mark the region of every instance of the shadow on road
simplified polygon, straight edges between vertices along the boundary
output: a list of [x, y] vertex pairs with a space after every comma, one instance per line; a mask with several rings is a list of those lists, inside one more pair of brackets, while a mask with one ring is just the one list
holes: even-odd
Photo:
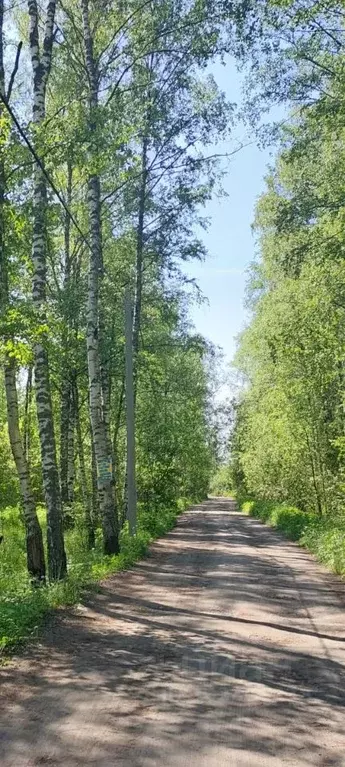
[[[154, 546], [150, 558], [136, 565], [133, 570], [108, 580], [84, 607], [52, 621], [40, 645], [30, 649], [18, 666], [1, 669], [3, 696], [0, 718], [0, 760], [3, 767], [30, 765], [102, 767], [113, 765], [137, 767], [160, 765], [290, 765], [343, 765], [344, 741], [345, 669], [341, 651], [344, 637], [331, 627], [342, 620], [340, 607], [317, 568], [304, 553], [283, 542], [259, 524], [236, 513], [233, 503], [212, 500], [182, 517], [178, 527]], [[319, 630], [315, 616], [323, 613], [325, 630]]]

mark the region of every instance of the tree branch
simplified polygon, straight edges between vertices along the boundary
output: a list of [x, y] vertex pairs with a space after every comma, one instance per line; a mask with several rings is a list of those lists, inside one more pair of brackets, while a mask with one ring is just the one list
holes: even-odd
[[21, 52], [23, 44], [21, 40], [17, 47], [17, 49], [14, 66], [10, 77], [7, 93], [6, 98], [7, 96], [7, 101], [10, 101], [12, 91], [16, 75], [18, 70], [20, 57]]

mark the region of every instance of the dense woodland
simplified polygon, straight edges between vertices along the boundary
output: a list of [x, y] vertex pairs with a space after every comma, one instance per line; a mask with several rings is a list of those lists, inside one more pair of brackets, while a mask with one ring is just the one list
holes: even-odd
[[[243, 494], [295, 503], [301, 510], [333, 515], [343, 509], [345, 473], [344, 359], [345, 291], [343, 196], [344, 125], [344, 3], [298, 0], [50, 0], [46, 3], [0, 0], [0, 504], [1, 508], [0, 587], [3, 644], [18, 618], [18, 597], [35, 615], [44, 590], [32, 585], [96, 576], [132, 560], [151, 537], [165, 530], [186, 502], [205, 497], [220, 453], [213, 390], [219, 363], [216, 351], [189, 326], [188, 307], [198, 294], [184, 277], [183, 262], [207, 256], [202, 241], [203, 207], [220, 188], [224, 165], [214, 146], [229, 138], [239, 112], [227, 100], [210, 73], [212, 63], [232, 55], [246, 72], [248, 86], [239, 111], [256, 141], [271, 142], [278, 153], [255, 217], [259, 256], [251, 270], [248, 293], [251, 321], [241, 338], [236, 362], [243, 385], [234, 405], [230, 470], [232, 485]], [[138, 507], [137, 536], [129, 536], [126, 413], [125, 297], [130, 306]], [[284, 104], [288, 118], [273, 125], [268, 111], [275, 104]]]
[[291, 537], [305, 545], [330, 567], [340, 573], [345, 573], [345, 525], [344, 510], [345, 476], [345, 409], [344, 388], [345, 360], [344, 179], [344, 35], [345, 7], [343, 2], [288, 2], [272, 4], [271, 16], [262, 12], [262, 35], [254, 45], [249, 82], [252, 89], [247, 101], [248, 115], [254, 122], [261, 110], [282, 103], [288, 111], [282, 123], [261, 129], [261, 140], [274, 142], [275, 158], [266, 178], [266, 190], [257, 205], [254, 227], [258, 249], [257, 257], [249, 270], [247, 304], [250, 320], [239, 341], [235, 365], [239, 376], [240, 394], [234, 401], [234, 426], [231, 439], [231, 462], [223, 478], [245, 502], [244, 509], [280, 528]]
[[[267, 21], [265, 34], [272, 44], [263, 63], [258, 97], [290, 101], [289, 117], [278, 130], [278, 153], [266, 179], [266, 191], [257, 204], [255, 223], [259, 254], [249, 274], [247, 301], [251, 319], [240, 340], [236, 365], [243, 377], [244, 391], [237, 403], [237, 424], [233, 438], [234, 471], [239, 485], [260, 498], [290, 501], [303, 510], [313, 510], [320, 514], [334, 513], [344, 508], [345, 437], [344, 422], [345, 303], [343, 175], [344, 151], [344, 88], [343, 84], [345, 8], [341, 4], [326, 3], [290, 3], [287, 16], [281, 17], [279, 11]], [[284, 37], [276, 31], [284, 24]]]
[[214, 349], [189, 326], [188, 305], [194, 291], [183, 276], [182, 262], [205, 255], [203, 245], [194, 232], [202, 223], [202, 207], [220, 184], [221, 166], [213, 145], [229, 133], [232, 109], [207, 70], [208, 62], [225, 52], [229, 17], [223, 3], [89, 1], [39, 4], [34, 0], [16, 3], [0, 1], [0, 246], [1, 374], [0, 403], [1, 453], [0, 486], [2, 514], [1, 582], [4, 595], [28, 581], [23, 568], [26, 549], [28, 576], [35, 581], [58, 581], [89, 557], [118, 555], [127, 527], [125, 324], [124, 309], [125, 294], [130, 303], [137, 461], [138, 535], [164, 529], [166, 515], [190, 500], [205, 497], [215, 456], [215, 445], [211, 403]]

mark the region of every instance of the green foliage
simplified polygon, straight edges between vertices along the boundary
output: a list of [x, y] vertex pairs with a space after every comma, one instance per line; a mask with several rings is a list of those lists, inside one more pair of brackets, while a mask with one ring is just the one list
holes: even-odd
[[215, 473], [211, 479], [210, 486], [210, 494], [217, 496], [228, 496], [232, 495], [233, 482], [232, 480], [231, 467], [227, 465], [222, 465], [217, 469]]
[[283, 504], [267, 501], [246, 500], [241, 503], [241, 509], [247, 514], [278, 529], [289, 539], [298, 543], [315, 555], [320, 562], [324, 564], [331, 570], [340, 575], [345, 575], [345, 515], [339, 515], [335, 517], [327, 516], [321, 518], [316, 514], [303, 512], [296, 508]]
[[[88, 552], [85, 547], [85, 532], [81, 524], [66, 534], [66, 546], [69, 564], [69, 575], [64, 581], [45, 587], [32, 587], [27, 576], [26, 565], [24, 536], [18, 508], [9, 508], [2, 512], [2, 525], [4, 541], [0, 549], [0, 652], [11, 651], [16, 645], [38, 634], [50, 610], [58, 607], [76, 604], [83, 597], [84, 589], [113, 573], [130, 568], [139, 559], [146, 555], [150, 542], [172, 529], [176, 522], [177, 515], [189, 505], [187, 499], [180, 499], [174, 508], [167, 509], [163, 508], [157, 513], [139, 510], [138, 530], [136, 537], [130, 537], [126, 527], [122, 530], [120, 542], [120, 552], [117, 556], [105, 557], [102, 553], [101, 538], [97, 540], [95, 549]], [[45, 524], [45, 512], [43, 508], [38, 512], [44, 530]]]
[[[87, 4], [98, 93], [90, 92], [91, 82], [85, 67], [85, 28], [80, 4], [71, 0], [58, 11], [59, 41], [54, 32], [43, 118], [35, 124], [31, 138], [48, 172], [46, 201], [39, 213], [33, 197], [33, 158], [0, 104], [0, 120], [3, 136], [0, 151], [0, 277], [0, 355], [16, 360], [16, 385], [7, 397], [20, 406], [9, 420], [19, 476], [25, 524], [36, 514], [26, 487], [31, 486], [33, 500], [59, 511], [47, 556], [48, 572], [58, 575], [62, 568], [50, 568], [53, 548], [62, 551], [61, 528], [64, 521], [69, 572], [68, 585], [57, 586], [56, 594], [71, 589], [94, 570], [99, 576], [109, 571], [100, 554], [102, 493], [98, 490], [91, 428], [90, 385], [103, 395], [97, 411], [105, 427], [106, 461], [113, 464], [119, 528], [125, 518], [126, 446], [124, 332], [124, 287], [130, 285], [136, 303], [133, 309], [133, 336], [138, 496], [141, 517], [138, 536], [157, 535], [172, 526], [179, 498], [202, 498], [207, 492], [214, 459], [210, 425], [209, 376], [206, 368], [210, 349], [204, 340], [196, 336], [188, 320], [188, 305], [193, 298], [179, 267], [184, 260], [205, 257], [206, 251], [196, 232], [204, 223], [201, 210], [216, 189], [221, 194], [222, 167], [212, 144], [229, 136], [234, 110], [207, 70], [208, 63], [225, 49], [224, 23], [229, 14], [222, 1], [176, 3], [171, 0], [150, 4], [109, 3], [101, 19], [95, 0]], [[32, 77], [28, 11], [19, 14], [7, 8], [11, 39], [24, 41], [11, 97], [20, 105], [20, 122], [28, 126], [32, 113], [32, 91], [24, 86]], [[4, 387], [0, 384], [0, 508], [18, 503], [18, 482], [8, 443]], [[11, 576], [3, 578], [3, 593], [8, 596], [23, 586], [24, 550], [19, 529], [14, 524], [13, 535], [8, 533], [0, 556]], [[34, 393], [40, 362], [34, 352], [37, 342], [44, 344], [44, 398], [53, 407], [39, 427]], [[92, 305], [94, 309], [96, 356], [100, 363], [90, 375], [86, 339]], [[4, 55], [5, 92], [8, 88], [15, 47], [1, 29], [0, 56]], [[92, 212], [87, 191], [91, 176], [97, 176], [101, 201]], [[52, 475], [59, 472], [59, 482], [42, 484], [42, 469], [48, 451]], [[120, 558], [108, 565], [112, 570], [130, 560], [123, 532]], [[39, 37], [45, 28], [46, 8], [38, 6]], [[91, 223], [96, 218], [100, 235], [97, 259]], [[42, 253], [33, 253], [34, 229], [40, 236]], [[34, 273], [40, 272], [39, 291], [32, 290]], [[86, 554], [96, 535], [96, 551]], [[47, 486], [54, 487], [55, 497], [48, 498]]]
[[331, 570], [340, 575], [345, 575], [345, 521], [344, 517], [340, 515], [334, 519], [326, 518], [315, 520], [313, 524], [305, 528], [301, 541], [302, 545], [306, 547], [310, 551], [324, 564]]
[[267, 190], [257, 206], [256, 226], [262, 259], [253, 268], [248, 287], [248, 305], [252, 311], [250, 324], [241, 337], [235, 364], [244, 377], [246, 385], [240, 398], [233, 441], [232, 460], [242, 474], [246, 490], [259, 498], [290, 502], [303, 509], [325, 513], [341, 512], [344, 501], [344, 454], [342, 443], [344, 430], [345, 282], [343, 215], [340, 201], [343, 195], [343, 165], [345, 161], [342, 118], [329, 121], [327, 115], [320, 115], [317, 105], [293, 121], [284, 131], [281, 153], [267, 182]]
[[158, 295], [146, 311], [150, 319], [147, 323], [140, 359], [140, 373], [137, 406], [137, 417], [139, 425], [137, 443], [138, 465], [138, 490], [140, 500], [147, 510], [173, 507], [180, 497], [197, 498], [206, 497], [212, 468], [213, 453], [209, 421], [207, 417], [209, 384], [205, 368], [208, 358], [208, 350], [204, 342], [186, 331], [184, 310], [176, 299], [163, 303]]
[[295, 541], [299, 541], [308, 527], [318, 520], [315, 514], [303, 512], [296, 508], [285, 504], [278, 504], [274, 502], [266, 501], [257, 501], [251, 500], [243, 502], [241, 507], [244, 512], [267, 523], [280, 530], [291, 540]]

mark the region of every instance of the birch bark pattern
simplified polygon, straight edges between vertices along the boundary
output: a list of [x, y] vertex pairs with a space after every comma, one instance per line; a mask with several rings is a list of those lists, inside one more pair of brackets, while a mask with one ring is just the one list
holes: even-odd
[[[16, 360], [6, 351], [4, 366], [8, 430], [11, 448], [19, 480], [21, 502], [25, 524], [26, 542], [27, 566], [29, 573], [35, 581], [40, 582], [45, 581], [45, 559], [42, 532], [36, 512], [36, 507], [31, 485], [29, 468], [24, 445], [19, 425], [19, 414], [16, 375]], [[9, 306], [9, 290], [5, 230], [5, 213], [4, 206], [5, 202], [6, 184], [4, 159], [0, 148], [0, 307], [0, 314], [4, 314]], [[3, 0], [0, 0], [0, 93], [5, 96], [5, 78], [3, 56]], [[3, 110], [0, 102], [0, 117], [1, 119]]]
[[100, 345], [99, 300], [99, 283], [103, 268], [101, 218], [100, 179], [93, 166], [97, 157], [96, 134], [96, 122], [98, 110], [98, 86], [99, 78], [93, 50], [93, 41], [90, 25], [88, 0], [81, 0], [81, 7], [85, 58], [88, 77], [90, 119], [89, 124], [91, 151], [91, 172], [88, 179], [88, 193], [87, 197], [91, 248], [90, 249], [88, 283], [88, 295], [86, 312], [87, 320], [87, 352], [90, 395], [90, 415], [97, 470], [97, 484], [102, 523], [104, 554], [116, 554], [119, 550], [118, 522], [111, 451], [109, 449], [111, 442], [103, 407]]
[[134, 405], [136, 404], [138, 368], [139, 341], [142, 304], [143, 276], [144, 240], [144, 231], [147, 178], [148, 174], [147, 167], [147, 163], [148, 141], [145, 135], [142, 142], [142, 170], [139, 194], [138, 222], [137, 229], [136, 258], [136, 279], [135, 302], [133, 329], [133, 364], [134, 386]]
[[[70, 304], [71, 272], [71, 221], [70, 216], [66, 210], [64, 229], [64, 268], [62, 309], [63, 321], [63, 335], [62, 339], [63, 365], [61, 388], [60, 419], [60, 473], [61, 495], [63, 508], [64, 528], [74, 521], [70, 509], [65, 509], [73, 504], [74, 486], [74, 425], [73, 384], [73, 372], [70, 360], [70, 343], [73, 319], [71, 315]], [[70, 158], [67, 160], [67, 178], [66, 203], [69, 211], [72, 205], [72, 190], [73, 170]]]
[[[37, 338], [34, 345], [35, 375], [35, 390], [42, 462], [43, 482], [47, 513], [48, 572], [51, 581], [63, 578], [67, 570], [63, 536], [62, 517], [62, 509], [56, 451], [48, 356], [45, 330], [46, 318], [45, 314], [47, 269], [46, 265], [47, 235], [47, 194], [46, 179], [39, 165], [35, 162], [33, 178], [33, 242], [32, 249], [33, 275], [32, 292], [37, 321]], [[28, 8], [30, 21], [29, 40], [33, 79], [33, 123], [36, 131], [45, 119], [46, 90], [50, 72], [54, 34], [54, 23], [56, 7], [56, 0], [48, 0], [42, 50], [40, 52], [38, 6], [36, 0], [28, 0]]]

